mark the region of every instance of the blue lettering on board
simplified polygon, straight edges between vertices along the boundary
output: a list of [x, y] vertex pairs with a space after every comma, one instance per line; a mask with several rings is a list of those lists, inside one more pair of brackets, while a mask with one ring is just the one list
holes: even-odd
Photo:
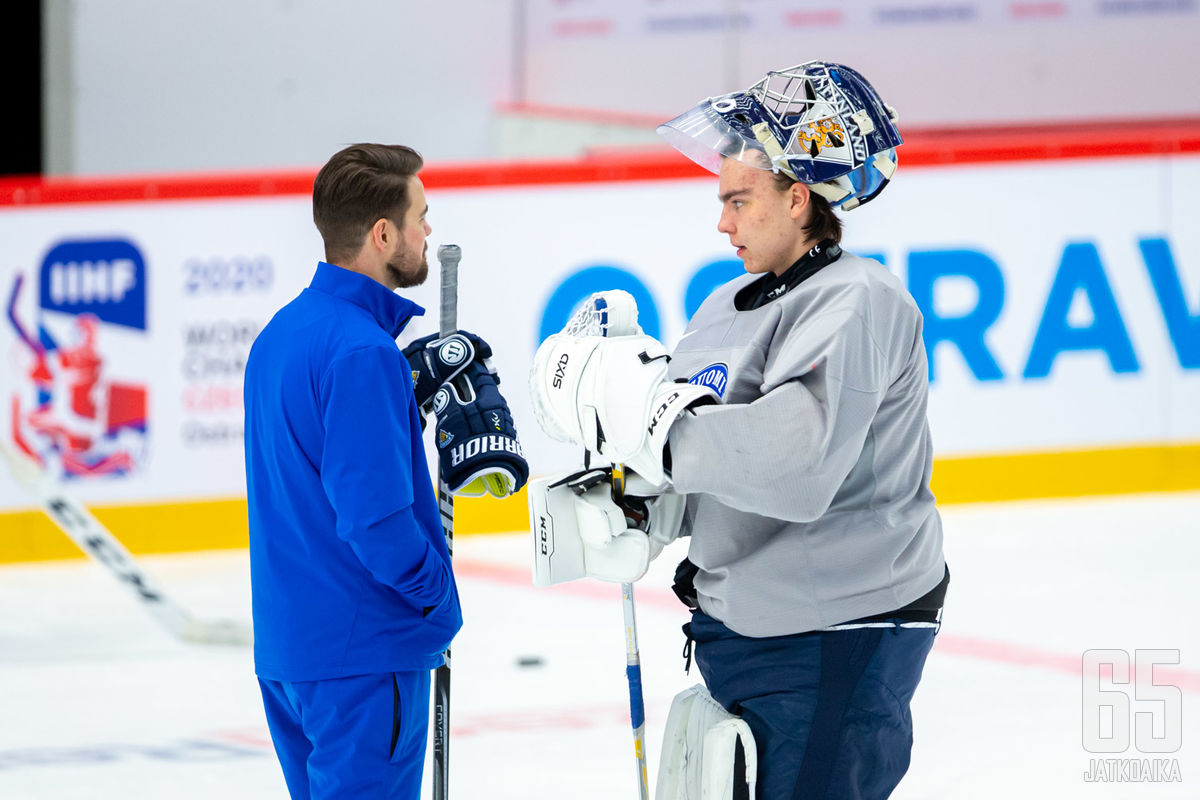
[[1139, 240], [1139, 245], [1156, 297], [1161, 308], [1168, 333], [1180, 365], [1186, 369], [1200, 369], [1200, 308], [1194, 313], [1190, 311], [1169, 244], [1164, 238], [1148, 238]]
[[[1046, 378], [1058, 356], [1067, 351], [1100, 351], [1106, 355], [1115, 373], [1135, 373], [1140, 366], [1094, 242], [1075, 242], [1066, 246], [1048, 297], [1023, 374], [1026, 379]], [[1091, 324], [1076, 326], [1069, 323], [1068, 314], [1077, 292], [1083, 293], [1093, 313]]]
[[[978, 381], [1001, 380], [1005, 375], [985, 342], [985, 332], [997, 321], [1003, 308], [1005, 296], [1005, 284], [999, 264], [985, 254], [971, 250], [942, 250], [914, 251], [908, 257], [908, 287], [924, 319], [923, 332], [931, 383], [935, 378], [935, 347], [942, 342], [951, 343], [962, 355], [968, 368]], [[976, 305], [965, 313], [955, 316], [942, 316], [934, 306], [934, 291], [937, 281], [951, 276], [964, 278], [974, 283], [978, 294]]]

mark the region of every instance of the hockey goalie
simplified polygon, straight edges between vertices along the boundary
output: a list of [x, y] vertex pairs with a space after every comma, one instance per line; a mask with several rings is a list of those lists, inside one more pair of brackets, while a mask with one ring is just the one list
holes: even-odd
[[530, 497], [535, 580], [540, 586], [584, 577], [634, 582], [666, 541], [689, 536], [688, 556], [676, 571], [675, 591], [693, 613], [684, 633], [706, 684], [677, 697], [669, 717], [657, 798], [887, 798], [908, 769], [912, 740], [910, 704], [938, 628], [948, 581], [940, 518], [929, 485], [932, 451], [927, 415], [928, 371], [919, 310], [903, 284], [880, 263], [842, 250], [840, 214], [875, 200], [895, 177], [900, 136], [893, 112], [861, 74], [844, 65], [814, 61], [770, 73], [746, 90], [710, 98], [658, 128], [671, 145], [718, 176], [716, 222], [747, 271], [714, 291], [695, 312], [673, 353], [638, 329], [632, 301], [612, 292], [591, 298], [562, 333], [548, 337], [536, 354], [530, 382], [535, 414], [548, 435], [583, 447], [593, 468], [532, 483]]

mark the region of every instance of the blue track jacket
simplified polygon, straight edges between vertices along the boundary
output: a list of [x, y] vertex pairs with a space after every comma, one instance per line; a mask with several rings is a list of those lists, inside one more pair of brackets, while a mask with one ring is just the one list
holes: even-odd
[[305, 681], [440, 666], [444, 650], [462, 624], [460, 606], [423, 445], [409, 366], [394, 339], [411, 319], [425, 310], [366, 276], [321, 261], [310, 286], [276, 314], [253, 343], [245, 371], [245, 439], [256, 675], [280, 681]]

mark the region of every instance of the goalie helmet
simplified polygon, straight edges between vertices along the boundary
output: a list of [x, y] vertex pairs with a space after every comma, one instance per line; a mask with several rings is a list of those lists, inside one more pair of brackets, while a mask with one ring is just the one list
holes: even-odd
[[718, 174], [722, 157], [734, 158], [746, 164], [784, 174], [811, 187], [835, 206], [848, 210], [877, 197], [896, 170], [895, 148], [904, 142], [895, 124], [895, 113], [857, 71], [839, 64], [811, 61], [783, 70], [770, 72], [748, 89], [709, 99], [656, 129], [672, 146], [708, 170]]

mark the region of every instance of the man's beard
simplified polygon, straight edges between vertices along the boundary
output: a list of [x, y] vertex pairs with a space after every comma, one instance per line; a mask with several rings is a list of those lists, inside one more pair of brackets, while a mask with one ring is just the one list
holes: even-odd
[[418, 259], [414, 257], [409, 253], [397, 253], [397, 259], [386, 264], [386, 272], [392, 283], [394, 288], [405, 288], [418, 286], [424, 283], [428, 276], [428, 265], [426, 255], [428, 246], [426, 243]]

